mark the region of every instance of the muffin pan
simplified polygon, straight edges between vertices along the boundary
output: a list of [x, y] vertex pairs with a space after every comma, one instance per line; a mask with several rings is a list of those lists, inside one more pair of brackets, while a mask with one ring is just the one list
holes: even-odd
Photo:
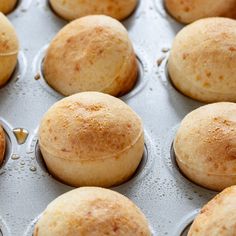
[[[166, 62], [168, 58], [168, 51], [176, 34], [183, 26], [176, 21], [165, 12], [162, 0], [140, 0], [138, 7], [132, 15], [122, 22], [129, 32], [132, 41], [139, 61], [139, 79], [134, 89], [121, 98], [137, 112], [142, 119], [144, 124], [146, 149], [143, 160], [135, 174], [128, 182], [112, 188], [133, 200], [146, 216], [154, 235], [163, 236], [167, 235], [174, 236], [187, 235], [188, 227], [201, 207], [217, 193], [196, 185], [183, 176], [174, 162], [171, 147], [178, 125], [187, 113], [204, 104], [193, 100], [183, 95], [174, 88], [170, 82], [166, 70]], [[4, 163], [0, 169], [0, 184], [1, 188], [0, 199], [0, 236], [24, 235], [28, 236], [32, 235], [33, 227], [39, 216], [48, 204], [57, 197], [73, 188], [58, 181], [49, 175], [44, 165], [37, 146], [37, 131], [40, 120], [50, 106], [63, 97], [50, 88], [44, 80], [41, 66], [47, 46], [55, 35], [68, 22], [59, 18], [50, 8], [46, 0], [21, 0], [14, 11], [8, 16], [17, 31], [21, 47], [18, 59], [18, 65], [10, 81], [0, 91], [0, 122], [8, 136], [7, 150]], [[13, 128], [22, 128], [27, 130], [29, 134], [24, 144], [18, 144], [13, 132]]]

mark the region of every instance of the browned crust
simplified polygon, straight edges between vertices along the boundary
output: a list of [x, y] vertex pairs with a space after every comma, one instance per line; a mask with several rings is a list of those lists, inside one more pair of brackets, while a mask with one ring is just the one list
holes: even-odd
[[79, 158], [80, 160], [105, 159], [123, 152], [125, 150], [130, 148], [139, 138], [142, 134], [143, 131], [141, 119], [139, 117], [132, 109], [119, 99], [106, 94], [94, 92], [84, 92], [71, 96], [60, 101], [53, 105], [45, 115], [41, 122], [39, 134], [39, 142], [41, 147], [46, 148], [49, 153], [53, 155], [57, 154], [60, 158], [71, 159], [73, 160]]
[[1, 0], [0, 3], [0, 12], [5, 13], [3, 14], [8, 14], [12, 11], [13, 11], [17, 4], [18, 0]]
[[199, 214], [194, 221], [189, 231], [188, 236], [216, 235], [225, 236], [231, 235], [235, 235], [236, 230], [235, 217], [235, 210], [236, 206], [235, 202], [236, 192], [236, 185], [231, 187], [227, 188], [223, 191], [217, 195], [204, 206]]
[[178, 165], [183, 173], [191, 180], [202, 186], [219, 191], [236, 183], [236, 103], [216, 103], [201, 107], [188, 114], [183, 120], [180, 127], [177, 132], [174, 142], [174, 149]]
[[175, 38], [168, 62], [168, 70], [171, 81], [175, 87], [185, 95], [200, 101], [209, 102], [214, 102], [225, 101], [236, 102], [236, 96], [235, 91], [236, 87], [235, 72], [236, 46], [235, 40], [236, 36], [235, 26], [236, 26], [235, 20], [217, 17], [215, 18], [210, 18], [197, 21], [181, 30]]
[[59, 16], [66, 20], [70, 21], [75, 19], [78, 18], [89, 15], [102, 14], [110, 16], [118, 20], [123, 20], [130, 16], [135, 10], [138, 4], [138, 0], [93, 0], [93, 3], [89, 0], [76, 0], [78, 1], [72, 0], [63, 1], [59, 0], [49, 0], [50, 5], [54, 12]]
[[51, 107], [42, 120], [39, 131], [39, 145], [45, 161], [51, 173], [71, 185], [76, 186], [83, 186], [88, 185], [105, 187], [118, 184], [128, 179], [133, 173], [139, 164], [142, 157], [144, 146], [143, 129], [141, 120], [131, 108], [121, 100], [106, 94], [95, 92], [83, 92], [63, 99]]
[[61, 196], [50, 203], [37, 223], [35, 229], [34, 236], [43, 236], [47, 235], [56, 236], [69, 235], [73, 236], [78, 235], [88, 236], [92, 234], [101, 235], [126, 236], [124, 235], [146, 236], [150, 236], [151, 234], [147, 220], [139, 208], [127, 198], [113, 191], [106, 189], [91, 187], [84, 188], [80, 188], [69, 192]]
[[120, 96], [124, 95], [132, 90], [135, 85], [137, 81], [139, 71], [138, 68], [137, 59], [135, 54], [133, 52], [133, 54], [130, 59], [130, 62], [132, 66], [130, 67], [131, 69], [132, 70], [128, 73], [126, 78], [121, 78], [120, 82], [118, 77], [117, 79], [117, 83], [119, 83], [119, 89], [113, 93], [111, 95], [119, 97]]
[[136, 56], [133, 47], [126, 30], [119, 22], [107, 16], [96, 15], [84, 17], [72, 22], [62, 29], [55, 37], [47, 51], [43, 67], [45, 79], [50, 86], [64, 95], [68, 96], [79, 92], [90, 91], [96, 91], [110, 94], [114, 96], [122, 95], [130, 91], [137, 81], [138, 67]]
[[221, 1], [220, 3], [214, 4], [217, 2], [214, 0], [165, 0], [165, 7], [169, 14], [178, 21], [185, 24], [191, 23], [195, 21], [203, 18], [212, 17], [226, 17], [235, 18], [236, 16], [235, 12], [236, 8], [236, 2], [233, 0]]

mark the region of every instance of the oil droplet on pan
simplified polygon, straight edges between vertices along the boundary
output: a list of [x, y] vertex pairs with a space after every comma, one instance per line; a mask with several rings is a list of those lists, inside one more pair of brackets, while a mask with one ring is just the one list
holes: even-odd
[[165, 53], [169, 52], [170, 50], [170, 48], [162, 48], [162, 52]]
[[17, 128], [13, 129], [13, 132], [15, 136], [18, 143], [19, 144], [21, 145], [24, 144], [29, 134], [29, 133], [26, 129], [22, 128]]
[[35, 80], [39, 80], [41, 77], [39, 73], [37, 73], [34, 77]]
[[34, 172], [38, 170], [37, 169], [35, 166], [31, 166], [30, 169], [30, 171]]
[[20, 165], [24, 166], [22, 165], [25, 165], [25, 161], [21, 161], [20, 164]]
[[162, 63], [165, 59], [167, 57], [163, 56], [158, 59], [157, 60], [157, 66], [160, 67]]
[[13, 160], [17, 160], [21, 157], [17, 154], [12, 154], [11, 159]]

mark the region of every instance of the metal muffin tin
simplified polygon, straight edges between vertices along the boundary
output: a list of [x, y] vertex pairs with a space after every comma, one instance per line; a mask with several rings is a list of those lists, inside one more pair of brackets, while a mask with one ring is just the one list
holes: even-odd
[[[173, 87], [169, 80], [166, 65], [168, 58], [168, 51], [176, 34], [183, 26], [177, 22], [166, 13], [162, 0], [140, 0], [138, 7], [132, 15], [122, 22], [128, 30], [136, 51], [140, 70], [138, 83], [132, 91], [121, 98], [135, 110], [142, 118], [145, 130], [145, 138], [146, 148], [143, 160], [133, 178], [119, 186], [112, 188], [133, 200], [142, 210], [147, 217], [154, 235], [161, 236], [169, 235], [174, 236], [187, 235], [187, 229], [203, 204], [213, 197], [216, 193], [193, 184], [181, 174], [176, 164], [172, 147], [172, 142], [179, 124], [186, 114], [203, 104], [184, 96]], [[46, 48], [55, 35], [67, 22], [61, 19], [50, 9], [47, 0], [20, 0], [16, 9], [8, 17], [15, 27], [21, 44], [21, 49], [18, 59], [18, 65], [9, 83], [0, 90], [0, 122], [3, 126], [7, 135], [7, 150], [4, 163], [0, 169], [0, 236], [31, 236], [36, 221], [49, 202], [73, 188], [58, 181], [48, 174], [37, 145], [37, 131], [40, 120], [49, 107], [63, 97], [49, 87], [45, 81], [41, 70]], [[13, 133], [13, 128], [25, 128], [29, 134], [24, 144], [19, 145]]]

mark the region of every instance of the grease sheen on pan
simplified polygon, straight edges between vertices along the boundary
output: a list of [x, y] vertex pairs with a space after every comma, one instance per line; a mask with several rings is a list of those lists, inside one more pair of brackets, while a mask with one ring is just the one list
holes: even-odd
[[14, 8], [16, 6], [17, 0], [1, 0], [0, 3], [0, 12], [3, 12], [1, 13], [7, 14], [11, 12]]
[[225, 101], [236, 102], [236, 21], [231, 19], [223, 18], [207, 18], [195, 22], [187, 26], [179, 32], [174, 41], [170, 55], [168, 65], [169, 74], [172, 81], [176, 88], [186, 95], [200, 101], [209, 102], [216, 102]]
[[182, 172], [191, 180], [202, 186], [213, 190], [220, 191], [225, 188], [236, 184], [236, 104], [224, 102], [222, 103], [215, 103], [201, 107], [188, 114], [183, 120], [175, 138], [174, 143], [174, 149], [177, 162]]
[[62, 181], [73, 186], [98, 186], [107, 187], [119, 184], [129, 179], [137, 168], [142, 158], [144, 150], [144, 139], [142, 123], [137, 114], [127, 105], [119, 99], [106, 94], [95, 92], [82, 92], [63, 99], [52, 106], [44, 116], [41, 123], [39, 133], [39, 143], [42, 154], [50, 173]]
[[202, 18], [213, 17], [230, 17], [235, 18], [236, 16], [236, 1], [234, 0], [226, 0], [228, 1], [222, 0], [165, 0], [165, 5], [168, 12], [175, 18], [179, 21], [183, 23], [189, 23], [193, 22]]
[[16, 66], [17, 62], [17, 58], [19, 47], [19, 45], [17, 37], [15, 30], [11, 24], [5, 16], [1, 13], [0, 14], [0, 87], [4, 85], [10, 78]]
[[57, 14], [63, 18], [67, 20], [73, 20], [87, 15], [102, 14], [110, 16], [117, 19], [117, 20], [121, 20], [127, 17], [133, 12], [137, 5], [138, 0], [81, 0], [50, 0], [50, 3], [52, 7]]
[[78, 92], [89, 91], [95, 91], [107, 93], [116, 96], [124, 94], [131, 90], [136, 82], [138, 70], [137, 62], [133, 47], [126, 30], [120, 22], [107, 16], [99, 15], [94, 15], [81, 18], [72, 22], [64, 27], [56, 36], [51, 43], [46, 55], [44, 63], [44, 72], [45, 78], [49, 85], [64, 95], [71, 95]]
[[5, 135], [4, 131], [1, 125], [0, 126], [0, 167], [4, 159], [5, 149], [6, 146]]
[[236, 196], [236, 186], [233, 186], [226, 189], [215, 197], [203, 207], [200, 213], [196, 218], [189, 231], [188, 236], [235, 236], [236, 228], [236, 200], [235, 202]]
[[39, 220], [35, 227], [34, 236], [76, 236], [80, 235], [87, 236], [152, 236], [146, 218], [138, 207], [130, 200], [124, 196], [116, 192], [111, 190], [93, 187], [82, 187], [63, 194], [50, 203]]

